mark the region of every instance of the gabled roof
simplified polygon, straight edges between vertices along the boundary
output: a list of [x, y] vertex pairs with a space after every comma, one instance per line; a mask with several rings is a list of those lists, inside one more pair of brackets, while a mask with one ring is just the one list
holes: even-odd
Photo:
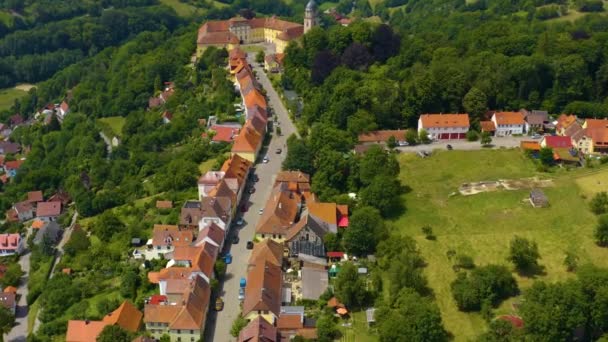
[[209, 193], [209, 198], [222, 197], [229, 198], [231, 202], [232, 203], [236, 203], [237, 196], [236, 191], [235, 193], [228, 184], [226, 178], [223, 178]]
[[7, 170], [18, 170], [24, 162], [24, 160], [17, 160], [13, 161], [6, 161], [4, 165], [4, 168]]
[[37, 217], [52, 217], [59, 216], [61, 213], [61, 202], [38, 202], [36, 208], [36, 213]]
[[392, 135], [396, 140], [401, 141], [405, 141], [405, 136], [406, 130], [380, 130], [378, 131], [373, 131], [359, 134], [358, 139], [359, 143], [368, 142], [386, 142]]
[[572, 147], [572, 141], [570, 137], [566, 136], [545, 136], [543, 139], [546, 146], [546, 147], [555, 148], [568, 148]]
[[173, 202], [168, 200], [157, 200], [156, 203], [156, 208], [161, 209], [169, 209], [173, 208]]
[[33, 203], [35, 203], [43, 201], [43, 195], [42, 191], [33, 191], [27, 193], [27, 201]]
[[69, 320], [68, 323], [66, 337], [66, 342], [96, 342], [97, 337], [102, 331], [107, 324], [103, 321], [75, 320]]
[[608, 143], [608, 129], [600, 128], [589, 128], [585, 129], [585, 135], [591, 138], [593, 142], [594, 145], [600, 144], [604, 145], [604, 144]]
[[182, 208], [180, 214], [180, 225], [198, 225], [199, 222], [202, 216], [201, 207], [201, 203], [198, 201], [187, 201]]
[[216, 197], [210, 197], [212, 196], [204, 197], [201, 201], [201, 217], [217, 217], [226, 223], [231, 211], [231, 199], [222, 195], [218, 193]]
[[263, 317], [259, 316], [249, 322], [241, 331], [238, 338], [238, 342], [277, 342], [278, 340], [277, 328], [276, 328], [271, 324], [266, 321]]
[[154, 246], [186, 246], [190, 245], [193, 241], [193, 232], [188, 230], [180, 231], [177, 226], [173, 225], [158, 225], [154, 225], [152, 242]]
[[254, 265], [258, 263], [263, 263], [268, 262], [276, 266], [282, 267], [283, 257], [283, 245], [271, 239], [265, 239], [260, 242], [255, 244], [250, 256], [249, 261], [249, 265]]
[[279, 182], [287, 182], [306, 183], [310, 183], [310, 175], [307, 174], [300, 171], [282, 171], [278, 173], [277, 174], [275, 180], [275, 185]]
[[124, 301], [118, 308], [104, 317], [102, 321], [110, 325], [117, 325], [124, 329], [128, 331], [135, 332], [139, 329], [143, 315], [143, 313], [136, 308], [133, 304], [128, 301]]
[[247, 94], [244, 99], [245, 106], [248, 108], [257, 105], [265, 109], [267, 108], [267, 104], [265, 99], [263, 95], [256, 89]]
[[279, 316], [280, 312], [281, 298], [282, 272], [280, 267], [276, 266], [269, 262], [255, 264], [248, 273], [247, 278], [247, 282], [245, 290], [245, 299], [243, 303], [243, 315], [245, 316], [254, 311], [271, 311], [275, 316]]
[[218, 184], [220, 180], [224, 177], [225, 173], [226, 172], [220, 171], [208, 171], [208, 172], [201, 176], [198, 180], [198, 184], [201, 185], [214, 185]]
[[222, 246], [225, 239], [225, 234], [224, 230], [214, 223], [212, 223], [204, 227], [199, 233], [195, 243], [196, 246], [200, 246], [207, 238], [214, 242], [218, 246]]
[[229, 57], [230, 59], [241, 58], [241, 59], [247, 57], [247, 53], [239, 48], [240, 47], [238, 47], [231, 49], [229, 52]]
[[232, 143], [235, 137], [239, 134], [240, 128], [234, 125], [214, 125], [209, 129], [217, 133], [213, 136], [212, 141], [217, 142], [223, 142]]
[[520, 112], [498, 112], [494, 113], [494, 114], [496, 118], [496, 123], [499, 125], [522, 125], [525, 123], [523, 114]]
[[287, 230], [294, 224], [300, 208], [301, 200], [299, 196], [289, 191], [282, 191], [276, 186], [266, 204], [265, 208], [256, 228], [256, 233], [267, 234], [286, 234]]
[[467, 113], [463, 114], [424, 114], [420, 116], [420, 118], [423, 127], [428, 128], [437, 128], [460, 127], [469, 127], [469, 117]]
[[596, 129], [600, 128], [604, 129], [608, 129], [608, 119], [587, 119], [586, 118], [585, 123], [586, 128], [592, 129]]
[[248, 121], [255, 130], [261, 135], [263, 135], [266, 131], [267, 122], [263, 119], [258, 116], [252, 116]]
[[534, 110], [531, 112], [524, 112], [526, 121], [531, 125], [541, 125], [549, 120], [548, 112], [546, 111]]
[[255, 153], [262, 141], [262, 137], [259, 132], [254, 129], [249, 120], [248, 120], [238, 136], [236, 137], [235, 141], [231, 151], [236, 153], [240, 152], [249, 153]]
[[573, 122], [575, 123], [570, 124], [563, 132], [565, 136], [568, 136], [575, 140], [579, 140], [582, 135], [584, 135], [584, 130], [580, 124], [577, 122]]
[[575, 115], [570, 115], [562, 114], [558, 117], [557, 121], [556, 130], [559, 131], [562, 129], [566, 129], [569, 126], [575, 122], [576, 122], [577, 118]]
[[252, 165], [250, 161], [235, 154], [224, 162], [221, 168], [221, 170], [227, 178], [237, 178], [240, 187], [246, 181], [246, 177]]
[[493, 121], [480, 121], [481, 131], [484, 132], [491, 132], [496, 131], [496, 127]]
[[22, 201], [14, 204], [14, 206], [13, 206], [18, 213], [21, 213], [28, 212], [32, 210], [33, 210], [33, 205], [31, 202], [27, 201]]
[[337, 220], [338, 212], [336, 203], [332, 203], [310, 202], [312, 203], [307, 203], [308, 213], [325, 222], [331, 225], [337, 225]]

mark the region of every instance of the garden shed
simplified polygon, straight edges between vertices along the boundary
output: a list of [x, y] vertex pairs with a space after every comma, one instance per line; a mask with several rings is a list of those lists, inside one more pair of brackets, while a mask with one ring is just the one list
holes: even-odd
[[546, 196], [542, 190], [538, 189], [533, 189], [530, 193], [529, 199], [533, 207], [538, 208], [543, 207], [547, 207], [548, 205], [548, 200]]

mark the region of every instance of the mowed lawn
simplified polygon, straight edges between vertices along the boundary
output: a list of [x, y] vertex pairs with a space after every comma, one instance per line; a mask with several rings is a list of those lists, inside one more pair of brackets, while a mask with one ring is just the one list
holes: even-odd
[[110, 139], [115, 136], [122, 137], [122, 130], [125, 124], [126, 120], [124, 117], [116, 116], [114, 117], [107, 117], [98, 119], [98, 122], [106, 135], [109, 135]]
[[[549, 174], [540, 174], [535, 171], [535, 165], [518, 150], [510, 150], [456, 151], [436, 151], [431, 157], [422, 159], [413, 154], [399, 155], [402, 183], [410, 187], [411, 191], [403, 196], [407, 211], [393, 223], [403, 234], [414, 236], [428, 264], [425, 273], [434, 292], [447, 329], [452, 333], [457, 341], [470, 340], [485, 330], [485, 323], [479, 315], [462, 313], [457, 308], [451, 296], [450, 283], [457, 277], [445, 252], [451, 249], [473, 257], [477, 265], [493, 263], [511, 266], [506, 260], [510, 241], [515, 234], [537, 241], [542, 258], [541, 262], [546, 272], [535, 279], [550, 281], [562, 280], [572, 276], [566, 272], [563, 262], [565, 250], [576, 250], [581, 263], [591, 262], [608, 267], [608, 249], [601, 249], [594, 244], [592, 235], [597, 218], [590, 212], [576, 178], [590, 172], [589, 168], [570, 171], [559, 170]], [[525, 178], [535, 176], [554, 179], [555, 187], [543, 189], [550, 202], [550, 208], [533, 209], [527, 200], [529, 190], [503, 191], [484, 193], [471, 196], [452, 195], [462, 183], [488, 180]], [[430, 225], [437, 237], [437, 241], [426, 240], [421, 232], [421, 226]], [[515, 275], [523, 291], [532, 284], [533, 280]], [[500, 313], [512, 311], [510, 302], [498, 308]], [[608, 170], [605, 176], [608, 185]]]
[[0, 110], [9, 109], [14, 103], [15, 99], [19, 99], [27, 94], [27, 92], [19, 89], [13, 88], [7, 88], [5, 89], [0, 89]]

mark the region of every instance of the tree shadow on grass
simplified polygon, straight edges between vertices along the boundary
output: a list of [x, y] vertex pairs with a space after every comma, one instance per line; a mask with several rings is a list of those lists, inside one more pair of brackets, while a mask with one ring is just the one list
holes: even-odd
[[529, 279], [534, 279], [539, 276], [543, 276], [547, 275], [546, 271], [546, 267], [542, 265], [533, 265], [526, 268], [516, 268], [516, 272], [522, 277], [531, 278]]

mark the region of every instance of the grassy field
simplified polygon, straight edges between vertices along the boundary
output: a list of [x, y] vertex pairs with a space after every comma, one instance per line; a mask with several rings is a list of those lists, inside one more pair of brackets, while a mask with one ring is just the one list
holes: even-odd
[[[533, 163], [518, 150], [489, 150], [485, 151], [438, 151], [429, 158], [421, 159], [412, 154], [400, 154], [401, 181], [413, 190], [404, 196], [407, 211], [393, 223], [403, 232], [415, 238], [428, 265], [425, 271], [438, 303], [447, 329], [460, 341], [472, 339], [484, 330], [485, 324], [479, 315], [462, 313], [457, 309], [449, 287], [456, 275], [445, 253], [450, 249], [472, 256], [478, 265], [493, 263], [509, 265], [506, 261], [509, 242], [515, 234], [534, 240], [538, 243], [545, 272], [536, 279], [548, 281], [562, 280], [571, 276], [562, 265], [566, 249], [576, 250], [581, 263], [592, 262], [608, 267], [608, 250], [597, 247], [592, 237], [596, 219], [589, 209], [578, 183], [587, 184], [600, 177], [608, 182], [608, 168], [596, 175], [580, 177], [591, 171], [587, 168], [571, 171], [560, 170], [550, 174], [537, 174]], [[534, 210], [526, 200], [529, 190], [503, 191], [477, 194], [472, 196], [450, 196], [462, 183], [488, 180], [524, 178], [534, 176], [554, 179], [554, 187], [543, 189], [550, 202], [549, 208]], [[437, 241], [426, 240], [420, 231], [423, 225], [431, 225]], [[532, 284], [532, 279], [515, 275], [523, 290]], [[510, 306], [508, 302], [496, 310], [501, 313], [510, 312]]]
[[350, 327], [339, 326], [342, 336], [340, 339], [341, 342], [375, 342], [379, 341], [378, 336], [371, 335], [373, 334], [367, 326], [365, 312], [363, 311], [351, 313], [350, 319], [343, 321], [351, 324]]
[[97, 120], [98, 124], [104, 133], [110, 138], [115, 136], [122, 137], [122, 129], [125, 124], [125, 118], [117, 116], [115, 117], [111, 117], [101, 118]]
[[173, 8], [177, 13], [179, 15], [183, 17], [187, 17], [192, 15], [193, 14], [198, 10], [196, 7], [186, 3], [183, 3], [178, 0], [161, 0], [161, 4], [162, 3]]
[[211, 169], [214, 165], [216, 161], [216, 158], [211, 158], [211, 159], [204, 161], [199, 165], [199, 170], [201, 174], [202, 175], [211, 170]]
[[14, 88], [7, 88], [5, 89], [0, 89], [0, 110], [8, 109], [14, 104], [14, 100], [22, 97], [26, 95], [28, 93], [25, 91]]

